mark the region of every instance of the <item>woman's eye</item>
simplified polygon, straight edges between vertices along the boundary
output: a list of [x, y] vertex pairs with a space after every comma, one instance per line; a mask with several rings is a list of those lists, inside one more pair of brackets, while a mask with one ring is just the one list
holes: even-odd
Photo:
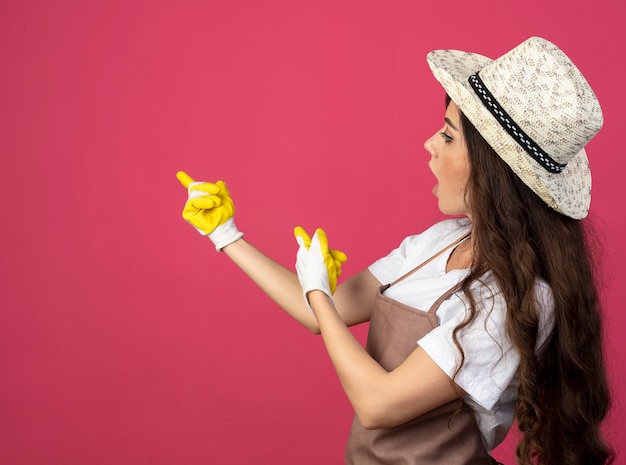
[[450, 136], [446, 133], [445, 132], [441, 132], [440, 134], [446, 143], [451, 142], [453, 140], [451, 136]]

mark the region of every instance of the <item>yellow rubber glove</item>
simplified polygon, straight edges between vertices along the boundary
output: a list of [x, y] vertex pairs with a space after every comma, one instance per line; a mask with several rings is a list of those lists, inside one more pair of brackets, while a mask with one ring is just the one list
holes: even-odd
[[329, 249], [327, 235], [322, 229], [317, 229], [312, 239], [301, 226], [294, 228], [294, 235], [299, 245], [299, 249], [297, 255], [296, 267], [305, 298], [307, 302], [306, 295], [310, 290], [317, 289], [321, 290], [331, 297], [335, 292], [338, 278], [341, 274], [342, 270], [342, 265], [347, 259], [346, 254], [340, 251]]
[[188, 198], [182, 213], [183, 218], [193, 226], [200, 234], [208, 236], [214, 243], [217, 250], [221, 250], [226, 246], [243, 236], [234, 223], [234, 204], [225, 183], [221, 180], [215, 183], [203, 182], [195, 182], [186, 172], [180, 171], [175, 175], [183, 186], [188, 189]]

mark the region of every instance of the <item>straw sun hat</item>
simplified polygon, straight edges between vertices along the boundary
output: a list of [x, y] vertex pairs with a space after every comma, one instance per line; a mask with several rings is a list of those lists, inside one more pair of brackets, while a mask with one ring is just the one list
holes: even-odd
[[534, 37], [525, 41], [512, 50], [495, 60], [473, 53], [451, 50], [437, 50], [428, 54], [427, 60], [434, 75], [451, 98], [483, 137], [524, 183], [551, 207], [561, 213], [576, 219], [584, 218], [588, 212], [590, 201], [591, 175], [584, 147], [601, 128], [603, 117], [597, 98], [584, 77], [567, 56], [557, 47], [545, 39]]

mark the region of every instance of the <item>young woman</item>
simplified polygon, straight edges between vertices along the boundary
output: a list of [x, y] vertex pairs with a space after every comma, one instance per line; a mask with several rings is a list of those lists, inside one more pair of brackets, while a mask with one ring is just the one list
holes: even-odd
[[[517, 451], [520, 464], [612, 464], [614, 454], [601, 437], [600, 426], [608, 410], [610, 399], [602, 356], [600, 306], [594, 284], [593, 263], [581, 219], [587, 215], [590, 199], [590, 174], [584, 146], [602, 126], [602, 114], [595, 95], [579, 71], [562, 51], [544, 39], [532, 37], [495, 61], [473, 53], [446, 50], [429, 53], [428, 63], [447, 94], [443, 128], [424, 143], [431, 157], [429, 165], [438, 182], [433, 191], [442, 213], [464, 218], [441, 221], [419, 235], [407, 237], [398, 248], [335, 288], [345, 255], [328, 247], [326, 234], [318, 229], [311, 239], [300, 227], [294, 231], [299, 245], [295, 273], [274, 262], [245, 240], [233, 222], [234, 206], [224, 183], [196, 183], [182, 172], [177, 175], [190, 194], [182, 216], [211, 239], [279, 305], [310, 330], [321, 335], [347, 395], [356, 412], [346, 453], [348, 464], [491, 464], [490, 451], [503, 440], [516, 416], [522, 438]], [[347, 326], [367, 321], [371, 322], [366, 350], [354, 339]]]

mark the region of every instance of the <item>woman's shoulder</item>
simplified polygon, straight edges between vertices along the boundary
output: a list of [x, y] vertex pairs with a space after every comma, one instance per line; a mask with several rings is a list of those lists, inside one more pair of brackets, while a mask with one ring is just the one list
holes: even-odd
[[384, 279], [398, 277], [395, 275], [406, 267], [411, 267], [429, 257], [435, 252], [441, 249], [460, 237], [470, 229], [470, 223], [468, 219], [448, 219], [434, 224], [421, 232], [417, 234], [405, 237], [398, 246], [387, 255], [378, 260], [370, 266], [370, 271], [375, 274], [383, 272], [379, 270], [384, 268], [386, 274]]
[[413, 242], [418, 242], [422, 244], [435, 245], [440, 244], [449, 243], [457, 239], [470, 230], [471, 226], [470, 220], [466, 218], [455, 218], [451, 219], [447, 219], [434, 224], [419, 234], [408, 238]]
[[452, 218], [443, 220], [434, 224], [424, 231], [429, 233], [441, 235], [461, 235], [469, 231], [471, 227], [471, 221], [467, 218]]

